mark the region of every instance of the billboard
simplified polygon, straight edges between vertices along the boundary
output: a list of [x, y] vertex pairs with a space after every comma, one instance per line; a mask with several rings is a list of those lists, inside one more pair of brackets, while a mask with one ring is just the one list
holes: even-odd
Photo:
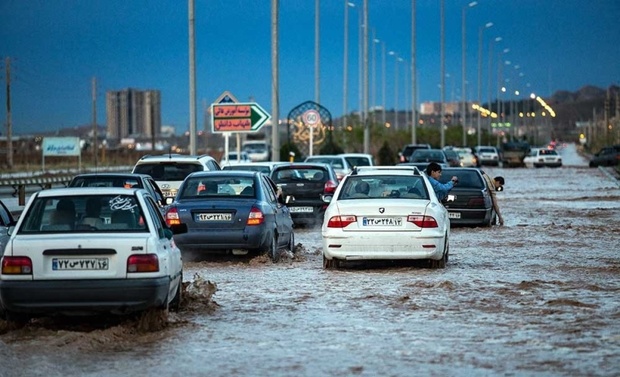
[[78, 137], [43, 137], [42, 150], [43, 156], [80, 156], [81, 150], [80, 145], [80, 141]]

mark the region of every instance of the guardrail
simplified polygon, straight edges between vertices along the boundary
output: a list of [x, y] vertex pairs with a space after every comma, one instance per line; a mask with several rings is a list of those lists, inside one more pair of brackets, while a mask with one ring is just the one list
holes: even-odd
[[29, 186], [37, 186], [41, 189], [50, 189], [54, 185], [62, 185], [67, 186], [76, 174], [72, 174], [70, 175], [60, 175], [36, 177], [20, 178], [10, 178], [0, 179], [0, 186], [9, 187], [13, 189], [11, 196], [18, 197], [18, 202], [20, 206], [25, 205], [26, 189]]

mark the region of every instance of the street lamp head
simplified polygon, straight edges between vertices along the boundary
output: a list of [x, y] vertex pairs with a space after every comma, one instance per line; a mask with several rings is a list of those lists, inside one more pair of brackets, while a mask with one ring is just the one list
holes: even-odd
[[493, 22], [489, 22], [485, 24], [485, 28], [489, 28], [493, 26]]
[[473, 1], [469, 3], [468, 6], [469, 7], [473, 7], [477, 5], [478, 3], [477, 1]]
[[392, 56], [393, 55], [395, 55], [395, 52], [393, 51], [389, 51], [388, 54]]
[[378, 39], [374, 39], [373, 42], [375, 43], [379, 43], [382, 42]]
[[347, 5], [350, 7], [355, 7], [355, 4], [351, 2], [347, 2]]
[[531, 99], [535, 99], [536, 97], [537, 96], [533, 93], [531, 93], [530, 96]]
[[503, 38], [501, 37], [497, 37], [493, 40], [496, 42], [498, 42], [502, 41]]
[[521, 93], [517, 90], [515, 90], [515, 95], [519, 96], [518, 95]]
[[507, 53], [511, 51], [510, 50], [509, 48], [505, 48], [503, 51], [503, 53]]

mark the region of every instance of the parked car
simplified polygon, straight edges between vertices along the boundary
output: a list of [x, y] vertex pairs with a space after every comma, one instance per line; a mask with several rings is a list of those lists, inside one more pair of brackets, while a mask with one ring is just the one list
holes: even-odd
[[254, 162], [260, 162], [269, 161], [271, 153], [269, 143], [265, 140], [248, 140], [242, 143], [242, 151], [246, 152], [250, 159]]
[[278, 197], [277, 186], [266, 176], [260, 172], [242, 171], [219, 171], [217, 172], [197, 172], [190, 175], [185, 179], [175, 200], [166, 212], [166, 220], [169, 225], [186, 224], [189, 232], [175, 236], [175, 242], [183, 252], [214, 253], [231, 253], [235, 255], [245, 255], [251, 252], [257, 254], [267, 253], [275, 262], [279, 259], [279, 250], [287, 248], [294, 252], [294, 239], [293, 222], [289, 210]]
[[441, 183], [446, 183], [454, 176], [458, 177], [458, 182], [443, 201], [444, 206], [447, 208], [451, 225], [484, 226], [490, 226], [496, 223], [497, 219], [497, 215], [493, 209], [491, 195], [485, 183], [484, 179], [480, 170], [476, 168], [443, 168], [440, 180]]
[[451, 149], [444, 149], [444, 152], [448, 161], [448, 166], [453, 167], [460, 167], [461, 165], [460, 158], [457, 152]]
[[357, 153], [343, 153], [339, 156], [343, 156], [349, 165], [350, 167], [363, 166], [374, 166], [374, 159], [371, 154]]
[[459, 156], [460, 162], [461, 167], [475, 167], [479, 166], [479, 162], [477, 158], [470, 148], [455, 148], [454, 150], [456, 151]]
[[223, 167], [228, 165], [243, 164], [251, 163], [252, 160], [247, 152], [242, 151], [238, 153], [236, 152], [229, 152], [227, 158], [225, 155], [220, 162], [220, 166]]
[[345, 261], [370, 260], [428, 260], [432, 268], [444, 268], [448, 260], [449, 248], [450, 223], [447, 210], [438, 200], [427, 177], [414, 167], [371, 167], [355, 169], [353, 173], [345, 177], [334, 194], [326, 211], [322, 226], [323, 256], [323, 267], [327, 269], [340, 267]]
[[269, 176], [271, 172], [275, 167], [290, 164], [287, 162], [251, 162], [253, 163], [248, 163], [231, 165], [223, 166], [222, 170], [248, 171], [256, 171], [260, 172]]
[[314, 156], [310, 156], [305, 159], [305, 162], [316, 163], [323, 163], [330, 164], [333, 168], [336, 173], [338, 181], [339, 181], [346, 175], [351, 172], [352, 167], [343, 155], [314, 155]]
[[271, 174], [272, 179], [282, 191], [282, 195], [296, 225], [300, 225], [305, 224], [310, 225], [322, 223], [325, 209], [328, 205], [324, 200], [324, 196], [333, 194], [339, 182], [333, 167], [329, 164], [321, 163], [312, 163], [298, 162], [276, 167]]
[[618, 166], [620, 163], [620, 145], [615, 145], [602, 148], [601, 150], [592, 157], [589, 163], [589, 167], [608, 166]]
[[424, 171], [430, 162], [434, 162], [438, 163], [443, 167], [449, 167], [449, 162], [445, 153], [442, 149], [418, 149], [412, 154], [407, 163], [402, 163], [398, 165], [407, 166], [413, 166], [417, 167], [420, 171]]
[[529, 154], [525, 157], [523, 161], [526, 167], [533, 167], [537, 168], [544, 167], [562, 167], [562, 161], [561, 157], [555, 149], [539, 148], [531, 148]]
[[75, 176], [67, 187], [109, 187], [138, 188], [145, 189], [155, 200], [160, 206], [165, 206], [165, 198], [163, 193], [155, 181], [150, 175], [144, 174], [120, 173], [83, 173]]
[[[1, 311], [6, 319], [23, 322], [34, 316], [62, 314], [96, 314], [101, 313], [124, 314], [153, 308], [165, 310], [178, 308], [182, 292], [183, 266], [180, 251], [172, 240], [173, 234], [180, 234], [186, 229], [182, 226], [168, 227], [151, 196], [143, 189], [105, 188], [63, 188], [44, 190], [34, 193], [30, 198], [14, 229], [1, 261], [0, 286]], [[96, 216], [96, 222], [85, 221], [88, 216]], [[86, 209], [98, 210], [89, 214]]]
[[15, 225], [16, 223], [12, 214], [2, 201], [0, 199], [0, 257], [2, 256], [4, 249], [8, 241], [9, 237], [8, 231], [10, 227]]
[[200, 171], [216, 171], [222, 169], [215, 159], [208, 155], [195, 156], [189, 155], [169, 154], [163, 155], [150, 155], [144, 156], [137, 162], [131, 173], [148, 174], [154, 179], [166, 198], [173, 198], [176, 196], [179, 186], [190, 173]]
[[480, 165], [493, 166], [499, 166], [499, 160], [500, 162], [499, 154], [496, 148], [491, 146], [477, 146], [475, 149], [475, 154], [477, 157]]
[[431, 149], [431, 148], [430, 144], [406, 144], [399, 153], [399, 162], [403, 163], [405, 162], [409, 162], [411, 156], [416, 150], [421, 149]]

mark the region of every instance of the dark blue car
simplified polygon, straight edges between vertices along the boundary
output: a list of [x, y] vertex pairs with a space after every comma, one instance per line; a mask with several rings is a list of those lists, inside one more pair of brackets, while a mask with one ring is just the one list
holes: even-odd
[[287, 248], [294, 252], [294, 239], [293, 222], [289, 211], [278, 195], [276, 184], [262, 173], [249, 171], [223, 171], [193, 172], [182, 183], [175, 199], [166, 212], [166, 220], [168, 224], [187, 224], [188, 232], [174, 237], [175, 242], [183, 252], [204, 253], [231, 253], [235, 255], [244, 255], [250, 253], [259, 254], [266, 253], [276, 262], [279, 258], [279, 250]]

